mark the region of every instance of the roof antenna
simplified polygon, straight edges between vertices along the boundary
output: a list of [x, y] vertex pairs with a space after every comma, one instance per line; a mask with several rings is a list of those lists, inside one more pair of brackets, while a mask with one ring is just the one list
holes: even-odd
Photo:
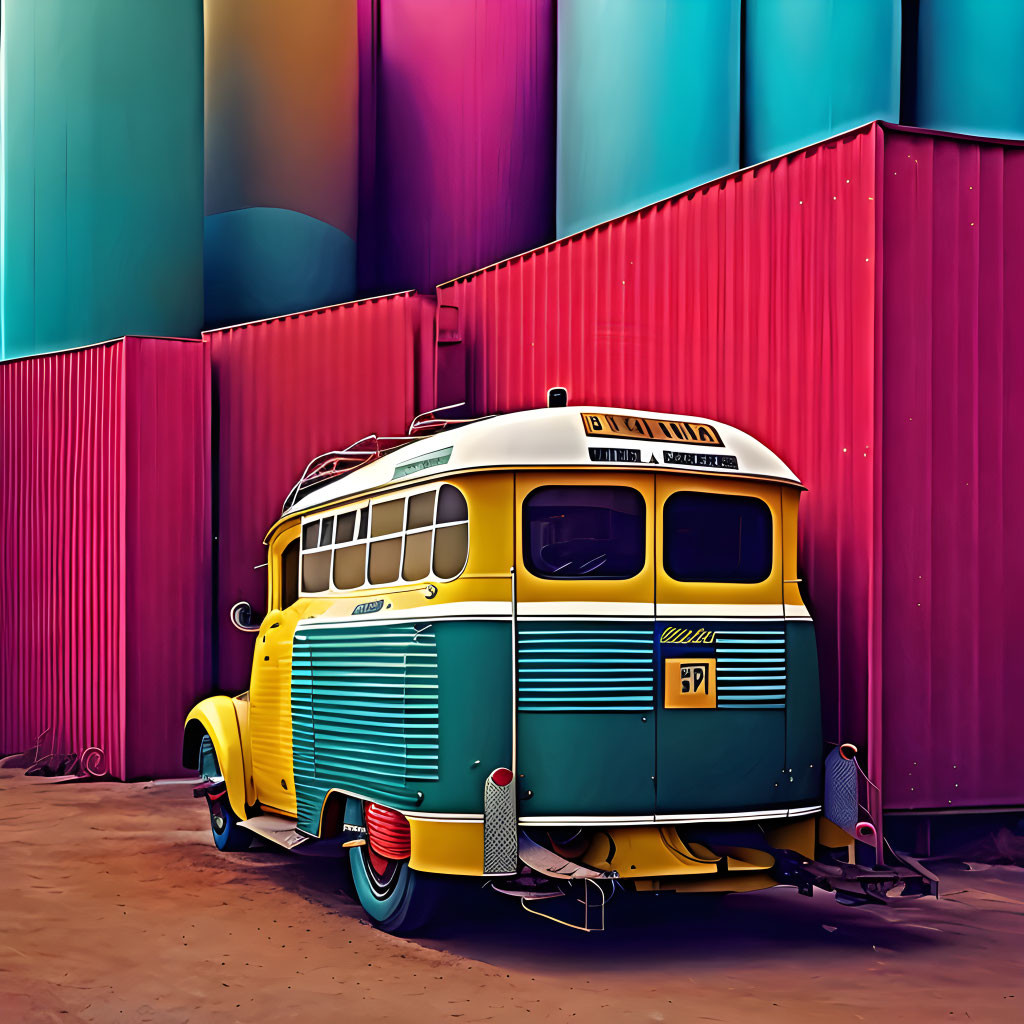
[[567, 389], [560, 387], [554, 387], [547, 390], [547, 408], [563, 408], [567, 406], [568, 402], [568, 394]]

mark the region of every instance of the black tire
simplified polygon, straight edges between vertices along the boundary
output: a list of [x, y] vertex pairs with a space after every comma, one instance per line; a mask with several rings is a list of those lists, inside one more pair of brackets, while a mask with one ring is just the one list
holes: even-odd
[[250, 847], [253, 837], [251, 832], [240, 825], [240, 820], [230, 808], [226, 794], [215, 800], [208, 800], [211, 820], [211, 829], [215, 845], [221, 851], [244, 851]]
[[[230, 806], [225, 787], [219, 796], [213, 798], [207, 797], [214, 843], [220, 851], [245, 851], [251, 844], [254, 835], [239, 824], [240, 820]], [[208, 735], [204, 735], [201, 742], [200, 753], [200, 763], [205, 777], [221, 775], [211, 739]]]
[[350, 847], [348, 859], [355, 895], [364, 911], [376, 927], [395, 935], [411, 935], [421, 930], [428, 924], [436, 909], [445, 888], [446, 879], [442, 876], [417, 871], [409, 867], [408, 861], [386, 861], [384, 869], [380, 871], [371, 859], [369, 845]]

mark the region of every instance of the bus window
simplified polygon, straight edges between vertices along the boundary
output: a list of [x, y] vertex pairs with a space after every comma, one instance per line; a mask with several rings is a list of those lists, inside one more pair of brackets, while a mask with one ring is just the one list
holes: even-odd
[[366, 544], [358, 544], [338, 549], [335, 554], [333, 577], [334, 589], [343, 590], [353, 589], [362, 586], [365, 582], [366, 560]]
[[468, 556], [468, 524], [464, 523], [458, 525], [446, 526], [437, 529], [435, 534], [433, 564], [435, 576], [441, 579], [451, 579], [457, 576], [464, 570]]
[[366, 581], [366, 545], [365, 540], [367, 532], [368, 508], [362, 508], [343, 513], [338, 516], [336, 531], [336, 548], [334, 557], [333, 578], [333, 588], [339, 590], [349, 590], [363, 586]]
[[320, 521], [319, 547], [326, 547], [332, 545], [334, 541], [334, 525], [335, 521], [334, 517], [328, 517]]
[[302, 555], [302, 591], [309, 593], [318, 593], [328, 589], [331, 563], [331, 550], [307, 552]]
[[352, 541], [354, 537], [356, 519], [358, 515], [358, 509], [338, 515], [335, 542], [338, 544], [347, 543]]
[[312, 549], [318, 546], [319, 531], [320, 529], [318, 521], [312, 521], [304, 524], [302, 535], [302, 546], [303, 550]]
[[368, 577], [370, 585], [384, 585], [395, 582], [398, 578], [402, 546], [402, 538], [392, 538], [386, 540], [374, 541], [370, 546], [369, 570]]
[[467, 522], [468, 518], [468, 507], [464, 496], [455, 486], [445, 484], [439, 489], [436, 521], [438, 524]]
[[375, 503], [371, 507], [372, 511], [371, 536], [375, 538], [386, 535], [400, 533], [403, 527], [405, 500], [401, 498]]
[[646, 562], [646, 511], [644, 499], [638, 491], [626, 486], [541, 486], [526, 497], [523, 508], [524, 562], [534, 576], [556, 579], [626, 579], [640, 574]]
[[297, 537], [285, 547], [281, 560], [281, 582], [280, 587], [282, 608], [287, 608], [298, 600], [299, 592], [299, 541]]
[[333, 530], [333, 517], [323, 520], [315, 520], [305, 523], [302, 529], [301, 578], [301, 590], [306, 593], [315, 593], [327, 590], [330, 582], [331, 560], [332, 553], [329, 546], [322, 550], [317, 550], [322, 543], [331, 544], [327, 538], [328, 532]]
[[411, 496], [408, 503], [406, 530], [412, 530], [432, 526], [434, 518], [434, 501], [436, 492], [434, 490]]
[[403, 579], [408, 582], [416, 582], [424, 579], [430, 574], [433, 533], [429, 528], [424, 530], [408, 534], [406, 538], [403, 562]]
[[771, 575], [773, 552], [772, 517], [769, 506], [757, 498], [715, 493], [682, 491], [671, 495], [664, 504], [664, 567], [670, 577], [683, 582], [759, 583]]

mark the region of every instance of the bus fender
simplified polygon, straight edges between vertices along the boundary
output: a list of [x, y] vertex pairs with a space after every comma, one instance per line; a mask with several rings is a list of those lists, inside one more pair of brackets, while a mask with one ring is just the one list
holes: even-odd
[[215, 695], [200, 702], [186, 717], [183, 745], [183, 765], [188, 768], [199, 770], [199, 750], [204, 733], [209, 736], [213, 744], [219, 766], [224, 778], [229, 804], [236, 815], [243, 820], [247, 819], [246, 780], [241, 732], [233, 700], [225, 695]]

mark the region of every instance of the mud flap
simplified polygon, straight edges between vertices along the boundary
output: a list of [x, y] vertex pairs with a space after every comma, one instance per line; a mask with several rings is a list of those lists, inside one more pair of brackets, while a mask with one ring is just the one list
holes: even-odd
[[841, 745], [833, 749], [827, 756], [825, 763], [824, 812], [826, 818], [853, 838], [859, 817], [858, 782], [858, 766], [853, 757], [846, 756]]
[[511, 770], [499, 767], [489, 774], [484, 786], [484, 844], [483, 873], [487, 876], [516, 874], [518, 867], [518, 827], [515, 800], [515, 791]]

